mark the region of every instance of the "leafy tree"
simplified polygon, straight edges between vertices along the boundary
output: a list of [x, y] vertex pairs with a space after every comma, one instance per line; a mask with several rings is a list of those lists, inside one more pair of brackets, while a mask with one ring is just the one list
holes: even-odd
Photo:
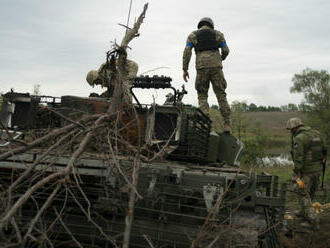
[[267, 109], [265, 106], [261, 106], [261, 105], [257, 107], [257, 111], [259, 112], [263, 112], [268, 110]]
[[281, 112], [281, 108], [279, 107], [272, 106], [268, 106], [267, 109], [268, 112]]
[[307, 112], [308, 110], [308, 106], [305, 105], [307, 104], [302, 103], [300, 104], [298, 104], [298, 111], [303, 112]]
[[217, 110], [218, 111], [219, 110], [218, 105], [213, 105], [212, 104], [211, 109]]
[[232, 102], [231, 105], [231, 110], [234, 111], [241, 111], [241, 103], [238, 101], [236, 100]]
[[249, 111], [249, 107], [246, 102], [241, 102], [241, 108], [242, 112], [248, 112]]
[[246, 110], [247, 105], [245, 102], [233, 101], [231, 105], [232, 115], [231, 113], [232, 123], [232, 127], [234, 132], [237, 133], [238, 139], [241, 139], [242, 135], [246, 133], [247, 124], [248, 124], [242, 113]]
[[290, 112], [294, 112], [298, 111], [298, 106], [297, 105], [293, 103], [290, 103], [286, 106], [288, 106], [288, 111]]
[[[231, 105], [232, 112], [233, 111], [237, 111], [238, 109], [242, 112], [258, 112], [275, 111], [281, 111], [281, 109], [280, 107], [268, 106], [261, 106], [263, 105], [257, 106], [256, 104], [252, 103], [248, 105], [245, 101], [241, 102], [237, 101], [233, 101]], [[286, 107], [287, 109], [287, 106]]]
[[249, 105], [245, 102], [247, 101], [244, 101], [240, 102], [236, 100], [232, 102], [231, 107], [232, 111], [235, 111], [240, 110], [242, 112], [248, 112], [249, 110]]
[[242, 159], [243, 164], [248, 165], [254, 165], [256, 164], [258, 159], [264, 157], [265, 155], [266, 148], [265, 147], [265, 143], [267, 139], [267, 135], [264, 132], [261, 127], [261, 123], [257, 121], [252, 121], [253, 127], [251, 131], [253, 135], [250, 137], [245, 138], [247, 139], [243, 139], [243, 142], [245, 147]]
[[249, 107], [249, 111], [252, 112], [253, 112], [257, 111], [257, 107], [258, 108], [256, 104], [252, 103], [250, 103]]
[[281, 105], [281, 107], [280, 107], [282, 112], [288, 112], [288, 105]]
[[292, 80], [294, 85], [290, 89], [291, 93], [304, 93], [304, 99], [302, 103], [307, 114], [311, 124], [317, 126], [322, 132], [326, 137], [328, 145], [330, 142], [330, 129], [329, 125], [330, 119], [330, 77], [329, 73], [325, 70], [313, 70], [308, 68], [303, 70], [301, 74], [295, 74]]

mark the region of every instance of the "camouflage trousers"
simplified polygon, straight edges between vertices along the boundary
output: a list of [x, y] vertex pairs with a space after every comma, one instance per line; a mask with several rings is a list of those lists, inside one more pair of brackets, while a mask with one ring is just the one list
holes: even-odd
[[223, 117], [225, 124], [230, 125], [230, 109], [227, 101], [225, 89], [226, 89], [227, 85], [222, 69], [219, 67], [214, 67], [212, 68], [207, 68], [197, 69], [197, 74], [195, 83], [195, 87], [197, 91], [198, 95], [199, 107], [205, 114], [209, 115], [209, 106], [207, 101], [208, 97], [208, 93], [210, 82], [212, 83], [213, 90], [216, 96], [219, 106], [220, 111]]
[[299, 204], [301, 208], [301, 212], [306, 220], [307, 220], [315, 224], [318, 222], [317, 214], [316, 214], [314, 209], [312, 205], [312, 201], [315, 195], [319, 182], [320, 173], [318, 172], [316, 173], [310, 173], [302, 174], [300, 178], [306, 186], [303, 188], [297, 188], [296, 191], [298, 195], [298, 198]]

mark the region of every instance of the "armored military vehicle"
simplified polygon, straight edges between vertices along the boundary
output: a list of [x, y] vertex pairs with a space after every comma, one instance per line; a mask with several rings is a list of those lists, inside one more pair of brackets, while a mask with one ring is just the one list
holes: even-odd
[[[211, 120], [199, 108], [181, 103], [185, 92], [184, 88], [180, 91], [172, 87], [171, 78], [162, 76], [145, 77], [136, 77], [131, 88], [131, 93], [136, 102], [133, 106], [134, 117], [139, 123], [122, 134], [131, 146], [138, 144], [165, 155], [159, 159], [142, 161], [140, 166], [138, 183], [136, 188], [140, 197], [135, 201], [133, 225], [130, 236], [130, 247], [278, 247], [275, 227], [282, 221], [285, 204], [285, 185], [279, 185], [277, 176], [268, 175], [258, 175], [240, 170], [239, 161], [243, 146], [241, 142], [229, 133], [216, 133], [211, 130]], [[118, 175], [118, 164], [123, 170], [130, 171], [135, 159], [125, 154], [125, 145], [116, 144], [116, 163], [109, 156], [107, 160], [91, 148], [80, 156], [79, 160], [75, 163], [72, 173], [80, 182], [79, 187], [73, 185], [71, 191], [59, 190], [56, 197], [40, 217], [36, 230], [42, 229], [48, 234], [47, 239], [42, 237], [42, 232], [33, 231], [25, 247], [116, 247], [122, 244], [126, 224], [125, 217], [129, 208], [129, 190], [122, 177]], [[38, 96], [14, 92], [4, 94], [0, 118], [2, 125], [0, 149], [0, 156], [29, 138], [33, 132], [40, 135], [64, 126], [74, 120], [79, 120], [83, 114], [98, 114], [106, 112], [111, 100], [106, 98], [65, 96], [60, 97]], [[5, 193], [13, 182], [23, 173], [30, 170], [30, 177], [24, 179], [24, 183], [14, 193], [14, 201], [33, 184], [29, 180], [35, 180], [34, 175], [41, 171], [48, 173], [59, 171], [65, 167], [70, 159], [69, 153], [43, 155], [48, 146], [44, 144], [19, 154], [0, 159], [0, 184]], [[48, 184], [35, 194], [33, 198], [25, 203], [16, 215], [16, 224], [26, 229], [42, 206], [46, 205], [46, 199], [52, 192]], [[134, 92], [135, 88], [173, 90], [173, 94], [168, 94], [164, 105], [149, 104], [141, 104]], [[8, 226], [4, 235], [15, 234], [15, 228]], [[123, 114], [126, 123], [130, 122], [131, 115]], [[6, 208], [6, 204], [1, 204], [2, 211]], [[147, 152], [140, 151], [147, 157]]]

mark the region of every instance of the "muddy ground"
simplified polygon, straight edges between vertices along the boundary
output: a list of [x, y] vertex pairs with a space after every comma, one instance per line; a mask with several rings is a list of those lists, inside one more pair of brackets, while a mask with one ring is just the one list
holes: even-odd
[[[280, 242], [284, 248], [292, 248], [296, 247], [303, 248], [330, 248], [330, 208], [323, 208], [319, 214], [320, 222], [320, 229], [316, 231], [313, 226], [308, 227], [300, 225], [305, 221], [301, 218], [296, 217], [293, 212], [298, 209], [297, 198], [294, 193], [289, 191], [287, 194], [287, 222], [286, 230], [279, 230]], [[317, 192], [317, 196], [314, 202], [317, 201], [323, 204], [329, 202], [330, 194], [330, 188], [327, 188], [327, 190]]]

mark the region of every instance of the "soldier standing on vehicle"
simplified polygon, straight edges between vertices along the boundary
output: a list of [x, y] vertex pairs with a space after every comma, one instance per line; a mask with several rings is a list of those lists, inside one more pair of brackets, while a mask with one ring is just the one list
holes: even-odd
[[[113, 93], [114, 87], [114, 85], [109, 84], [112, 72], [110, 68], [108, 68], [106, 63], [103, 63], [98, 70], [93, 70], [89, 71], [86, 77], [86, 81], [88, 82], [90, 86], [94, 87], [96, 85], [100, 85], [103, 87], [109, 87], [109, 93], [105, 92], [101, 95], [107, 97], [111, 97]], [[127, 80], [129, 84], [137, 75], [138, 69], [138, 65], [136, 62], [127, 59], [126, 62]]]
[[312, 201], [314, 197], [319, 183], [319, 179], [322, 169], [322, 163], [325, 162], [327, 151], [319, 132], [303, 124], [300, 118], [292, 118], [288, 120], [286, 127], [292, 133], [292, 148], [291, 152], [294, 164], [292, 181], [297, 184], [297, 191], [299, 202], [301, 209], [297, 215], [300, 215], [317, 229], [319, 228], [319, 220], [312, 205]]
[[[185, 83], [189, 77], [188, 68], [192, 52], [192, 48], [194, 48], [196, 55], [196, 68], [197, 72], [195, 84], [195, 87], [197, 91], [199, 104], [200, 109], [207, 115], [209, 115], [209, 106], [207, 101], [210, 82], [212, 83], [213, 89], [217, 98], [220, 110], [224, 120], [224, 131], [231, 132], [230, 123], [230, 109], [226, 98], [226, 94], [225, 90], [227, 85], [222, 69], [222, 62], [230, 52], [223, 34], [219, 31], [214, 29], [214, 25], [212, 19], [205, 17], [200, 20], [198, 24], [198, 30], [194, 31], [188, 36], [183, 55], [183, 76]], [[220, 55], [219, 48], [222, 50]]]

